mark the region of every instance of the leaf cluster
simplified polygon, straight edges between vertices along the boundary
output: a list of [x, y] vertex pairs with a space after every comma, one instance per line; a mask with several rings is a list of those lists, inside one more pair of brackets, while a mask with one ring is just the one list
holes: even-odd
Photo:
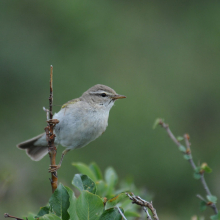
[[117, 220], [121, 220], [122, 217], [118, 209], [120, 208], [121, 212], [125, 215], [127, 219], [132, 219], [132, 217], [140, 217], [138, 211], [139, 207], [132, 204], [125, 192], [129, 192], [131, 191], [140, 195], [141, 193], [134, 185], [132, 181], [128, 180], [121, 182], [120, 188], [116, 188], [118, 181], [118, 177], [115, 171], [112, 167], [107, 168], [104, 174], [104, 178], [100, 169], [96, 163], [92, 163], [88, 166], [82, 163], [76, 163], [72, 164], [80, 171], [80, 174], [75, 174], [72, 181], [72, 185], [76, 188], [73, 190], [66, 186], [64, 186], [60, 183], [58, 187], [50, 198], [47, 206], [41, 207], [37, 215], [29, 214], [28, 219], [32, 220], [36, 219], [41, 220], [108, 220], [112, 219]]

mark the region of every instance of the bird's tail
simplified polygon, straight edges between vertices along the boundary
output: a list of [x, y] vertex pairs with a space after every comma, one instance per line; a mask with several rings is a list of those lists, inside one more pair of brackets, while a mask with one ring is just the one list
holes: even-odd
[[31, 139], [25, 141], [17, 145], [18, 148], [21, 149], [26, 150], [27, 155], [32, 159], [32, 160], [37, 161], [41, 160], [48, 152], [48, 145], [46, 139], [46, 134], [44, 133], [42, 134], [37, 136]]

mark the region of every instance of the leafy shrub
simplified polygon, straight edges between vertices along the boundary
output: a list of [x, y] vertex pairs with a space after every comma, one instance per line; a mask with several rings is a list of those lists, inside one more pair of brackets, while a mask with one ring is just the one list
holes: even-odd
[[112, 219], [117, 220], [121, 220], [122, 217], [118, 209], [125, 215], [127, 219], [134, 219], [131, 217], [141, 217], [137, 210], [141, 208], [132, 204], [125, 192], [131, 192], [147, 197], [137, 189], [132, 181], [127, 180], [119, 183], [120, 188], [116, 188], [118, 181], [118, 177], [114, 169], [110, 167], [105, 170], [104, 178], [100, 169], [96, 163], [92, 163], [88, 166], [82, 163], [75, 163], [73, 164], [82, 174], [75, 174], [72, 181], [72, 185], [79, 191], [80, 195], [76, 198], [76, 193], [68, 187], [64, 186], [60, 183], [56, 190], [49, 200], [48, 205], [41, 208], [37, 215], [31, 214], [27, 216], [28, 220], [37, 220], [35, 219], [44, 220], [108, 220]]

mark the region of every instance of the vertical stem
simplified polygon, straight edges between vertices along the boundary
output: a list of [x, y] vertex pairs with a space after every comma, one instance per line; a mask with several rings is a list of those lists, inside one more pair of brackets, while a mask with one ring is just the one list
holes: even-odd
[[[53, 67], [51, 64], [50, 71], [50, 87], [49, 106], [49, 118], [47, 121], [47, 127], [45, 128], [48, 144], [48, 151], [50, 158], [50, 163], [51, 167], [56, 166], [56, 154], [57, 150], [55, 144], [54, 145], [55, 134], [53, 133], [53, 129], [54, 127], [59, 121], [55, 119], [53, 119], [52, 107], [53, 105]], [[52, 190], [52, 194], [56, 189], [58, 184], [58, 180], [57, 173], [55, 170], [55, 172], [51, 172], [51, 179], [50, 179]]]
[[50, 89], [49, 104], [49, 119], [52, 119], [53, 117], [52, 109], [53, 101], [53, 67], [51, 64], [50, 69]]

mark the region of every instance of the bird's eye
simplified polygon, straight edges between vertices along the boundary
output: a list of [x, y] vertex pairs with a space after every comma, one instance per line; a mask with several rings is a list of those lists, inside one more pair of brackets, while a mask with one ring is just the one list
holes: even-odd
[[102, 93], [101, 95], [102, 97], [106, 97], [106, 93]]

